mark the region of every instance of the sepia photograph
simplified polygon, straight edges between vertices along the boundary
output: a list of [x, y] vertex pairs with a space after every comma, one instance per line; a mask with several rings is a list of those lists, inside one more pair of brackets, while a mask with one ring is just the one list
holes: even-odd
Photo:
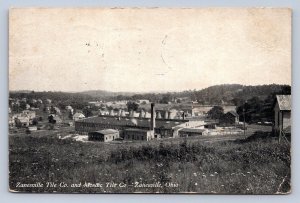
[[9, 9], [9, 106], [8, 110], [9, 168], [9, 191], [15, 193], [99, 193], [118, 194], [122, 193], [165, 194], [254, 194], [283, 195], [291, 193], [291, 132], [292, 36], [292, 10], [288, 8], [226, 8], [218, 7], [188, 8], [127, 8], [115, 7], [65, 8], [21, 7]]

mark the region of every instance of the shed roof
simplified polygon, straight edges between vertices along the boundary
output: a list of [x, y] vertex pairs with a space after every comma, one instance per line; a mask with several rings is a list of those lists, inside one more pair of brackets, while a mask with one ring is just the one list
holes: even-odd
[[231, 114], [236, 117], [240, 116], [234, 111], [230, 111], [228, 112], [227, 113], [227, 114]]
[[291, 111], [291, 95], [276, 95], [276, 99], [278, 103], [279, 107], [280, 110], [283, 111]]
[[205, 129], [201, 129], [197, 128], [199, 129], [195, 128], [185, 128], [178, 130], [181, 132], [186, 132], [197, 133], [201, 133], [205, 131]]
[[118, 133], [118, 131], [113, 129], [106, 129], [102, 130], [96, 131], [93, 133], [97, 133], [105, 135]]

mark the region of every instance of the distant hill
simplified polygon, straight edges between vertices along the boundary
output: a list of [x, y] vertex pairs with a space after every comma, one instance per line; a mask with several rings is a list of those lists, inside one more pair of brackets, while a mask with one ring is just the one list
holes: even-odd
[[219, 85], [213, 86], [194, 92], [193, 98], [201, 103], [235, 103], [239, 100], [247, 100], [253, 97], [257, 97], [263, 100], [271, 94], [283, 94], [290, 93], [291, 86], [287, 85], [280, 85], [276, 84], [264, 85], [251, 86], [247, 86], [236, 84], [229, 84], [231, 85], [225, 84], [227, 85]]
[[115, 97], [119, 95], [124, 96], [131, 96], [137, 93], [129, 92], [113, 92], [102, 90], [91, 90], [87, 91], [80, 92], [78, 93], [83, 94], [91, 96], [96, 98], [100, 98]]
[[178, 92], [156, 93], [140, 93], [129, 96], [118, 95], [117, 97], [110, 99], [133, 99], [131, 100], [140, 99], [147, 99], [153, 102], [166, 102], [171, 101], [173, 102], [179, 100], [184, 97], [184, 100], [197, 101], [201, 104], [232, 104], [237, 105], [241, 102], [245, 101], [254, 97], [258, 97], [261, 101], [265, 99], [272, 94], [290, 94], [291, 88], [289, 85], [282, 85], [274, 84], [266, 85], [248, 86], [237, 84], [226, 84], [222, 85], [217, 85], [206, 88], [199, 90], [193, 90]]
[[291, 88], [289, 85], [280, 85], [276, 84], [252, 86], [246, 86], [238, 84], [225, 84], [223, 85], [217, 85], [202, 89], [203, 90], [193, 90], [178, 92], [170, 92], [164, 93], [160, 92], [154, 93], [122, 92], [113, 92], [101, 90], [93, 90], [74, 93], [64, 92], [50, 92], [52, 91], [37, 92], [25, 90], [19, 91], [10, 91], [10, 97], [19, 98], [27, 97], [28, 99], [34, 98], [47, 99], [47, 98], [51, 99], [55, 101], [64, 101], [77, 100], [81, 101], [104, 100], [126, 100], [147, 99], [153, 102], [163, 102], [161, 103], [172, 101], [172, 102], [176, 101], [181, 98], [187, 98], [191, 101], [197, 101], [201, 104], [231, 104], [238, 105], [239, 103], [257, 96], [261, 100], [265, 99], [272, 94], [290, 94]]

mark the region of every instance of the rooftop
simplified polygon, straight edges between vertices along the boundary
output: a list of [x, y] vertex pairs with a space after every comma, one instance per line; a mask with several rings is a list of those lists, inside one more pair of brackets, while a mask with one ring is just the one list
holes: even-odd
[[199, 129], [195, 128], [185, 128], [181, 129], [178, 131], [185, 132], [200, 133], [204, 132], [205, 130], [206, 129], [201, 129], [197, 128]]
[[291, 95], [276, 95], [276, 97], [279, 107], [280, 110], [285, 111], [291, 111]]
[[95, 131], [96, 132], [100, 134], [101, 134], [105, 135], [118, 133], [118, 131], [113, 129], [107, 129], [103, 130]]
[[[91, 117], [77, 121], [75, 122], [82, 123], [99, 123], [105, 125], [111, 125], [122, 126], [133, 127], [150, 128], [150, 118], [139, 118], [121, 117], [115, 116], [99, 115], [101, 116]], [[161, 128], [170, 129], [183, 123], [188, 122], [188, 120], [181, 120], [161, 119], [156, 119], [156, 128]]]

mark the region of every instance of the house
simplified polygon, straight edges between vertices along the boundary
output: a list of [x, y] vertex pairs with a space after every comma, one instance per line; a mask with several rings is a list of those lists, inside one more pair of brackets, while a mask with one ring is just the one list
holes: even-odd
[[117, 138], [119, 138], [119, 132], [118, 130], [110, 129], [104, 129], [106, 130], [101, 130], [88, 133], [88, 140], [90, 141], [94, 141], [109, 142], [115, 140]]
[[73, 110], [72, 106], [68, 105], [64, 108], [67, 110]]
[[59, 108], [58, 107], [54, 107], [54, 112], [56, 112], [56, 114], [61, 114], [61, 112]]
[[78, 112], [73, 115], [73, 120], [76, 121], [80, 120], [85, 118], [84, 114]]
[[29, 110], [25, 110], [23, 111], [22, 112], [23, 116], [25, 116], [29, 118], [30, 119], [32, 119], [36, 117], [36, 112], [34, 111]]
[[220, 118], [219, 122], [220, 120], [220, 124], [227, 125], [234, 125], [239, 123], [239, 115], [234, 111], [230, 111], [226, 113]]
[[15, 122], [17, 127], [28, 127], [30, 122], [29, 118], [27, 117], [17, 117], [16, 119], [15, 117]]
[[141, 104], [148, 104], [151, 102], [149, 100], [143, 99], [138, 99], [140, 100], [136, 100], [136, 103]]
[[286, 134], [290, 134], [291, 124], [291, 95], [277, 95], [274, 107], [274, 125], [273, 129], [277, 135], [281, 136]]
[[32, 131], [37, 131], [37, 126], [29, 126], [28, 125], [27, 130]]

